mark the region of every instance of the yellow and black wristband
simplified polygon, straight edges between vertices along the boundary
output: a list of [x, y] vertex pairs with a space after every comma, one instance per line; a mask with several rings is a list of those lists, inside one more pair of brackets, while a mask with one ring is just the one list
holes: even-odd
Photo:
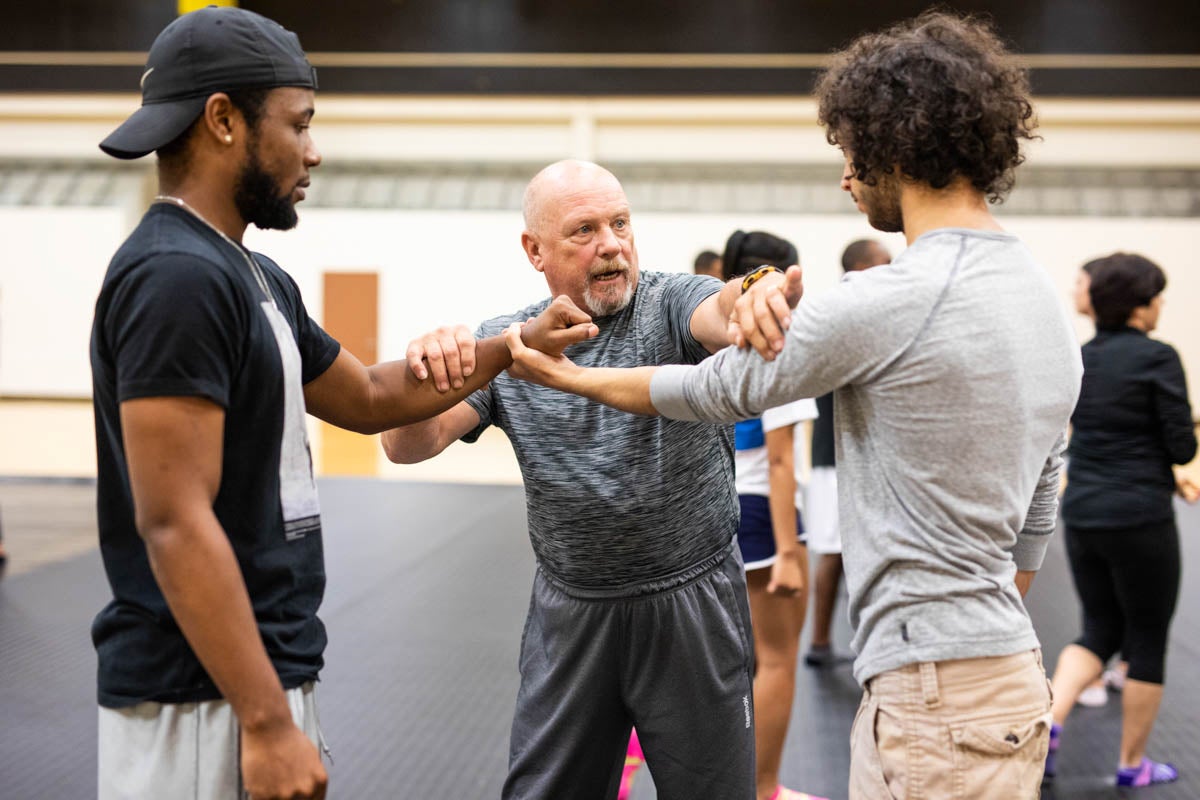
[[770, 273], [778, 273], [783, 274], [784, 271], [774, 266], [768, 265], [763, 265], [746, 275], [743, 279], [741, 285], [741, 291], [743, 294], [756, 282]]

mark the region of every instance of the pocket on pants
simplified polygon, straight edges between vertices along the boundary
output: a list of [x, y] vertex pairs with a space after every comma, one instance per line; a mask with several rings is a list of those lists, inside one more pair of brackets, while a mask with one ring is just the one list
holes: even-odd
[[1021, 800], [1038, 798], [1049, 741], [1049, 734], [1052, 718], [1049, 712], [1036, 711], [995, 716], [952, 723], [950, 728], [954, 749], [955, 797], [969, 799]]
[[852, 726], [850, 741], [851, 758], [850, 765], [849, 800], [892, 800], [894, 796], [889, 789], [883, 775], [883, 769], [879, 753], [875, 727], [879, 708], [877, 700], [868, 690], [864, 695]]

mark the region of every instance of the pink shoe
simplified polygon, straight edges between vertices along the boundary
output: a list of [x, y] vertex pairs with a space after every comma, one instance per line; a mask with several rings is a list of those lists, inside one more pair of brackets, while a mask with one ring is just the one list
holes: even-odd
[[629, 742], [619, 789], [616, 800], [628, 800], [631, 792], [634, 778], [637, 771], [644, 763], [644, 755], [637, 736], [636, 731], [632, 731]]
[[769, 800], [830, 800], [827, 798], [821, 797], [789, 789], [780, 785]]
[[1156, 762], [1144, 757], [1138, 767], [1127, 768], [1123, 767], [1118, 769], [1116, 780], [1116, 786], [1141, 787], [1157, 784], [1173, 782], [1178, 779], [1179, 774], [1177, 769], [1172, 764]]

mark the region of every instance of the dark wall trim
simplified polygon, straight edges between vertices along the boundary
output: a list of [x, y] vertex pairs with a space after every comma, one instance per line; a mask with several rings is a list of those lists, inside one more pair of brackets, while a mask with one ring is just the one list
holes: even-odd
[[[1194, 53], [1200, 40], [1200, 5], [1193, 0], [921, 0], [782, 0], [607, 0], [593, 3], [556, 0], [339, 0], [337, 4], [291, 0], [240, 0], [241, 7], [269, 16], [296, 33], [309, 52], [598, 52], [821, 53], [836, 50], [864, 31], [877, 30], [936, 5], [987, 16], [1018, 53]], [[43, 0], [6, 3], [0, 50], [144, 50], [177, 12], [175, 0]]]
[[[857, 2], [822, 0], [610, 0], [600, 3], [553, 0], [340, 0], [337, 4], [275, 0], [239, 0], [242, 7], [265, 15], [296, 32], [322, 73], [322, 90], [343, 93], [545, 95], [806, 95], [825, 58], [863, 32], [881, 29], [935, 5], [986, 17], [1033, 69], [1035, 88], [1042, 95], [1106, 97], [1200, 97], [1200, 3], [1195, 0], [864, 0]], [[0, 37], [0, 91], [135, 91], [142, 61], [140, 55], [176, 14], [173, 0], [44, 0], [36, 3], [8, 3]], [[105, 58], [113, 54], [135, 54], [133, 62], [81, 61], [82, 56]], [[13, 59], [23, 52], [51, 57], [49, 62]]]
[[[649, 59], [640, 67], [634, 53], [618, 59], [582, 58], [594, 54], [572, 54], [556, 62], [551, 53], [534, 60], [527, 54], [313, 54], [322, 92], [338, 94], [477, 95], [580, 95], [791, 96], [808, 94], [819, 71], [820, 56], [787, 55], [732, 58], [713, 55], [711, 66], [694, 66], [706, 54], [678, 54], [672, 59]], [[1030, 70], [1034, 92], [1041, 96], [1200, 98], [1200, 57], [1124, 57], [1120, 59], [1063, 55], [1045, 57], [1051, 65]], [[144, 56], [139, 53], [0, 53], [0, 92], [137, 92]]]

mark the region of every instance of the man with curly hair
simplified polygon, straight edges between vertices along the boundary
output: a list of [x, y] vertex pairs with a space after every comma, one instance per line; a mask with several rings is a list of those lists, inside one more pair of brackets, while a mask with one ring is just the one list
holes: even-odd
[[672, 365], [632, 370], [588, 369], [525, 348], [515, 328], [507, 335], [515, 360], [510, 373], [637, 413], [716, 422], [742, 419], [789, 401], [835, 391], [835, 427], [845, 567], [856, 652], [855, 674], [865, 691], [851, 737], [850, 798], [919, 797], [1036, 798], [1049, 738], [1050, 701], [1038, 640], [1021, 599], [1039, 566], [1055, 524], [1063, 434], [1078, 395], [1082, 367], [1075, 337], [1048, 274], [1016, 238], [1003, 230], [988, 208], [1011, 188], [1022, 139], [1032, 138], [1033, 116], [1026, 77], [987, 25], [970, 17], [928, 12], [877, 34], [864, 35], [839, 54], [817, 84], [821, 124], [847, 158], [842, 184], [876, 229], [905, 232], [909, 247], [889, 265], [849, 274], [835, 289], [799, 303], [783, 331], [768, 310], [782, 298], [742, 298], [733, 315], [748, 341], [769, 343], [774, 359], [730, 348], [695, 366]]

